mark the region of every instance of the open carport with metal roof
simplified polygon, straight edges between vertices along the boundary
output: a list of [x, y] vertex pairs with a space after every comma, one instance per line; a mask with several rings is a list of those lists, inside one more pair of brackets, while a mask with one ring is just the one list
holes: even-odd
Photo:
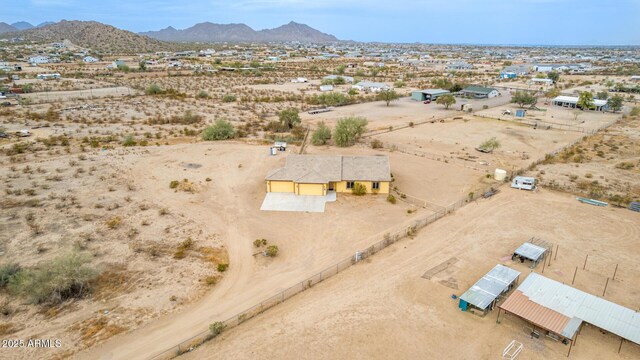
[[472, 286], [465, 293], [460, 296], [459, 307], [462, 311], [466, 311], [471, 307], [482, 311], [483, 315], [494, 308], [496, 303], [502, 295], [509, 291], [517, 282], [520, 272], [499, 264], [498, 264]]
[[582, 291], [532, 272], [513, 293], [499, 307], [497, 322], [499, 322], [501, 310], [519, 317], [532, 324], [535, 328], [544, 330], [550, 336], [562, 339], [564, 343], [571, 343], [568, 352], [569, 356], [583, 323], [587, 323], [618, 336], [621, 340], [618, 352], [622, 349], [622, 343], [626, 340], [640, 345], [640, 313], [630, 309]]
[[531, 267], [534, 268], [540, 261], [544, 260], [546, 254], [548, 249], [542, 246], [537, 245], [530, 242], [525, 242], [519, 247], [515, 250], [512, 256], [512, 260], [520, 259], [521, 262], [528, 260], [533, 263]]

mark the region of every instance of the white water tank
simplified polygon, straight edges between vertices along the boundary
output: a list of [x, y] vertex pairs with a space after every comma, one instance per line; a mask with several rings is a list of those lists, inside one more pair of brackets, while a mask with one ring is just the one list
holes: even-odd
[[506, 179], [507, 175], [507, 171], [505, 170], [496, 168], [494, 175], [494, 179], [498, 181], [503, 181]]

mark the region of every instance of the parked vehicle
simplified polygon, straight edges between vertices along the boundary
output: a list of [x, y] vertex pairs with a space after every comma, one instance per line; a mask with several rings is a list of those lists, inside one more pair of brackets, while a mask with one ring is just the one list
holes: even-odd
[[427, 100], [422, 103], [424, 104], [430, 104], [431, 102], [431, 100]]

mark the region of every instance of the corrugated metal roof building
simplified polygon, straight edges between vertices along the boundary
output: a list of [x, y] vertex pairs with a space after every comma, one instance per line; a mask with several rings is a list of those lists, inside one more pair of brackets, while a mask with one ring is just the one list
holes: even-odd
[[514, 270], [502, 265], [498, 264], [479, 280], [460, 297], [459, 307], [465, 312], [469, 305], [481, 310], [485, 313], [493, 308], [499, 296], [510, 290], [513, 284], [517, 282], [520, 272]]
[[582, 291], [535, 273], [531, 273], [505, 302], [499, 305], [500, 309], [517, 316], [543, 329], [573, 342], [583, 322], [587, 323], [614, 334], [625, 340], [640, 344], [640, 313], [630, 309]]
[[543, 247], [533, 244], [529, 242], [525, 242], [518, 248], [514, 252], [512, 259], [518, 257], [523, 260], [525, 259], [529, 260], [533, 262], [533, 267], [535, 267], [540, 261], [544, 259], [547, 249]]

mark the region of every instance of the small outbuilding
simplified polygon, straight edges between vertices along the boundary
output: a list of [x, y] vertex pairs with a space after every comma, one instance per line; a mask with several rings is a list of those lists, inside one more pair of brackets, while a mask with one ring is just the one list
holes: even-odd
[[531, 268], [534, 268], [540, 261], [544, 260], [547, 253], [548, 249], [530, 242], [524, 242], [520, 247], [516, 249], [512, 255], [512, 260], [519, 259], [523, 264], [526, 259], [532, 262]]
[[417, 101], [428, 101], [426, 100], [435, 101], [439, 97], [446, 94], [451, 93], [447, 90], [441, 89], [427, 89], [425, 90], [416, 90], [411, 93], [411, 99]]
[[493, 309], [502, 296], [513, 288], [517, 284], [520, 274], [520, 272], [505, 266], [498, 264], [463, 294], [459, 297], [459, 307], [462, 311], [466, 311], [470, 308], [474, 308], [480, 310], [483, 316], [488, 312]]
[[515, 176], [510, 187], [515, 188], [522, 190], [533, 190], [535, 189], [536, 179], [532, 177]]

